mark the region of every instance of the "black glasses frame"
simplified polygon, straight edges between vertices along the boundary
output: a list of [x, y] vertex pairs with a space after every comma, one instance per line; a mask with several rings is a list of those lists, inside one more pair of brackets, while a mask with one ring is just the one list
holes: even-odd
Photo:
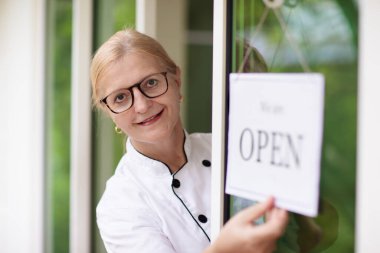
[[[104, 103], [108, 108], [110, 111], [116, 114], [119, 114], [126, 111], [132, 107], [134, 103], [134, 94], [132, 89], [135, 88], [137, 88], [145, 97], [150, 98], [155, 98], [161, 96], [167, 92], [169, 84], [168, 85], [167, 73], [169, 72], [161, 72], [157, 73], [154, 73], [149, 75], [145, 77], [139, 82], [135, 84], [128, 88], [126, 89], [130, 91], [132, 98], [132, 102], [130, 106], [126, 109], [122, 111], [118, 112], [115, 111], [111, 109], [107, 102], [107, 99], [112, 93], [100, 100], [100, 103]], [[157, 74], [161, 74], [165, 77], [166, 83], [166, 87], [165, 91], [161, 94], [156, 96], [149, 96], [141, 89], [141, 85], [147, 78]]]

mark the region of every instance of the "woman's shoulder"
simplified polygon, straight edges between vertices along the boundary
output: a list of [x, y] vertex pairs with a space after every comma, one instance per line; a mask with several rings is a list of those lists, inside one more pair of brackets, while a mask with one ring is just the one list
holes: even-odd
[[[201, 159], [202, 162], [204, 160], [211, 161], [211, 134], [209, 133], [194, 133], [190, 135], [188, 148], [189, 146], [191, 150], [191, 155], [187, 158], [192, 159]], [[185, 150], [187, 150], [186, 148], [185, 146]]]
[[[123, 173], [116, 171], [112, 177], [107, 180], [106, 186], [103, 194], [99, 202], [97, 207], [97, 211], [104, 211], [110, 209], [114, 209], [119, 208], [124, 209], [135, 208], [140, 205], [144, 205], [143, 198], [144, 200], [144, 193], [133, 179], [129, 173]], [[127, 171], [126, 169], [122, 171]], [[120, 163], [118, 167], [119, 169]]]

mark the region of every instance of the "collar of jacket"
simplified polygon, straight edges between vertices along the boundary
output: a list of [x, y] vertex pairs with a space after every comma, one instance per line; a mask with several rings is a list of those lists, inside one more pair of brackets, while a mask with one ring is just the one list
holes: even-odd
[[[134, 173], [138, 173], [138, 174], [142, 173], [146, 175], [146, 176], [161, 177], [170, 175], [171, 177], [172, 174], [168, 166], [164, 163], [158, 160], [149, 157], [141, 153], [134, 148], [129, 138], [128, 137], [126, 144], [126, 148], [127, 152], [124, 158], [126, 159], [126, 167]], [[185, 137], [184, 147], [185, 154], [187, 158], [187, 162], [182, 168], [186, 166], [190, 159], [191, 151], [191, 141], [188, 133], [184, 129]], [[128, 167], [128, 164], [133, 165]], [[181, 170], [180, 168], [177, 172]]]

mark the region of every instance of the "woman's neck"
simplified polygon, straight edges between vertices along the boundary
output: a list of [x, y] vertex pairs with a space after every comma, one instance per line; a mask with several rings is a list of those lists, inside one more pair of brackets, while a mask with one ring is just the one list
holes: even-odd
[[169, 136], [164, 140], [154, 143], [150, 143], [134, 142], [133, 139], [131, 141], [135, 149], [141, 153], [149, 157], [162, 162], [169, 166], [170, 172], [174, 173], [180, 169], [187, 161], [184, 149], [185, 134], [181, 124], [179, 124]]

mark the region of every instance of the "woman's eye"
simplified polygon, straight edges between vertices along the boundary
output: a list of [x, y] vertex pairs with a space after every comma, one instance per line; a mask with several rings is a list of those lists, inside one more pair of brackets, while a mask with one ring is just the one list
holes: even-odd
[[116, 97], [116, 101], [122, 101], [125, 97], [125, 95], [124, 94], [120, 94]]
[[158, 81], [154, 79], [151, 79], [147, 81], [147, 87], [153, 87], [157, 85], [158, 83]]
[[116, 103], [122, 103], [126, 100], [127, 100], [128, 97], [127, 94], [123, 93], [120, 93], [116, 95], [113, 100], [115, 104]]

